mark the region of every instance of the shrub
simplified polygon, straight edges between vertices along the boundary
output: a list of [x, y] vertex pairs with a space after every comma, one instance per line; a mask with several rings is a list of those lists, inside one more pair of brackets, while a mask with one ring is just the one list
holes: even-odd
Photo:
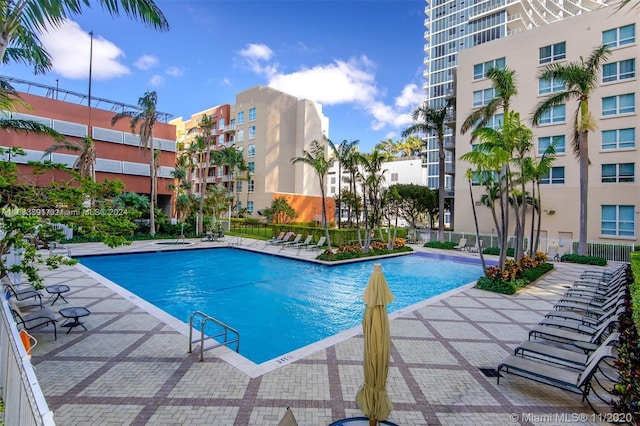
[[496, 266], [488, 267], [485, 272], [485, 276], [478, 279], [476, 287], [486, 290], [506, 294], [512, 294], [534, 281], [547, 272], [553, 269], [553, 265], [546, 262], [546, 254], [538, 252], [534, 258], [527, 256], [523, 256], [519, 262], [512, 259], [507, 259], [504, 268]]
[[423, 246], [425, 247], [439, 249], [449, 250], [453, 250], [457, 243], [453, 242], [445, 242], [441, 243], [437, 241], [432, 241], [425, 243]]
[[[483, 250], [483, 254], [492, 255], [496, 255], [496, 256], [500, 254], [500, 248], [498, 247], [488, 247], [484, 249]], [[507, 248], [507, 256], [512, 257], [515, 255], [515, 250], [512, 248]]]
[[336, 251], [336, 254], [343, 253], [361, 253], [362, 249], [360, 245], [358, 244], [350, 244], [352, 245], [347, 245], [339, 247]]
[[565, 254], [561, 256], [561, 262], [565, 262], [582, 264], [602, 266], [606, 266], [608, 261], [604, 258], [596, 256], [586, 256], [575, 254]]
[[524, 271], [522, 275], [524, 279], [526, 279], [529, 283], [533, 282], [545, 274], [553, 269], [553, 264], [549, 263], [543, 263], [539, 265]]
[[[387, 254], [413, 251], [413, 248], [407, 246], [390, 250], [386, 250], [386, 243], [384, 249], [370, 249], [369, 253], [364, 253], [360, 250], [353, 249], [351, 246], [346, 246], [342, 247], [335, 253], [328, 250], [317, 256], [317, 260], [332, 261], [355, 259], [366, 257], [379, 256]], [[350, 249], [339, 251], [345, 247], [349, 247]]]

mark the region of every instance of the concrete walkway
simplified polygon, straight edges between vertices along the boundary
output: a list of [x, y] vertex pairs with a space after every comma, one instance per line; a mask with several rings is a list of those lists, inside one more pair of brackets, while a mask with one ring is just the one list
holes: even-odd
[[[56, 303], [52, 311], [67, 306], [87, 306], [92, 314], [84, 319], [88, 332], [76, 327], [67, 335], [64, 328], [55, 342], [50, 326], [35, 332], [38, 342], [32, 359], [41, 386], [58, 425], [276, 425], [289, 406], [300, 425], [325, 425], [342, 418], [363, 415], [355, 404], [355, 394], [363, 381], [362, 358], [363, 339], [357, 329], [302, 358], [295, 357], [263, 373], [247, 373], [225, 361], [229, 351], [206, 352], [204, 362], [198, 362], [196, 354], [187, 354], [186, 325], [145, 304], [133, 295], [115, 290], [111, 284], [101, 282], [83, 267], [76, 266], [44, 271], [45, 285], [65, 283], [73, 290], [65, 295], [70, 305]], [[569, 284], [586, 268], [582, 265], [556, 264], [556, 269], [542, 280], [513, 296], [498, 295], [469, 287], [432, 301], [391, 321], [392, 353], [387, 389], [395, 407], [388, 420], [401, 425], [444, 425], [563, 424], [561, 414], [583, 413], [578, 424], [595, 423], [591, 411], [579, 396], [509, 375], [497, 386], [495, 377], [486, 377], [480, 368], [494, 368], [520, 342], [527, 338], [527, 330], [539, 321]], [[148, 242], [141, 242], [112, 250], [100, 244], [71, 245], [72, 255], [168, 249]], [[274, 252], [279, 250], [252, 239], [237, 242], [244, 247]], [[229, 244], [223, 243], [195, 242], [187, 248]], [[312, 252], [289, 250], [293, 256], [314, 256]]]

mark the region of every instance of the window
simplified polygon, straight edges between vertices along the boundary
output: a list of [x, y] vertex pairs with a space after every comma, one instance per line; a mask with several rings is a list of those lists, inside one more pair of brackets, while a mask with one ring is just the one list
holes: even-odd
[[224, 173], [224, 168], [223, 166], [219, 166], [215, 169], [217, 169], [217, 175], [218, 177], [222, 177]]
[[248, 162], [247, 167], [250, 173], [255, 173], [255, 162]]
[[241, 124], [245, 122], [244, 121], [245, 114], [242, 110], [242, 112], [238, 112], [237, 117], [237, 124]]
[[610, 82], [627, 79], [635, 77], [635, 58], [630, 59], [603, 65], [602, 73], [603, 75], [602, 82]]
[[223, 130], [225, 125], [225, 118], [223, 117], [219, 119], [219, 120], [218, 128], [222, 130]]
[[623, 46], [629, 44], [635, 43], [635, 24], [631, 24], [629, 25], [605, 31], [602, 32], [602, 44], [609, 48], [613, 48]]
[[391, 173], [391, 182], [397, 182], [398, 180], [398, 173]]
[[540, 177], [540, 184], [565, 184], [565, 167], [552, 167], [549, 173], [544, 176]]
[[242, 191], [242, 181], [237, 181], [236, 184], [236, 191], [237, 193], [241, 193]]
[[501, 112], [500, 114], [495, 114], [487, 123], [487, 127], [489, 127], [495, 130], [498, 130], [502, 125], [504, 120], [504, 116]]
[[237, 133], [237, 141], [239, 142], [243, 142], [244, 140], [244, 130], [238, 130]]
[[256, 119], [256, 108], [254, 107], [249, 109], [249, 122], [257, 120]]
[[602, 98], [602, 116], [608, 116], [635, 112], [635, 93], [626, 94]]
[[565, 122], [566, 116], [566, 110], [565, 105], [556, 105], [545, 111], [540, 117], [539, 124], [547, 124], [554, 123]]
[[542, 64], [556, 61], [560, 60], [565, 59], [566, 55], [566, 42], [561, 42], [552, 45], [541, 47], [539, 50], [539, 63]]
[[602, 149], [605, 150], [631, 148], [635, 148], [635, 128], [627, 128], [623, 129], [619, 129], [602, 131]]
[[217, 141], [219, 145], [224, 145], [224, 134], [222, 134], [218, 136]]
[[601, 221], [601, 234], [604, 235], [616, 236], [635, 237], [635, 225], [634, 214], [635, 206], [631, 205], [601, 205], [602, 218]]
[[474, 72], [473, 79], [476, 80], [482, 79], [486, 77], [486, 73], [489, 69], [493, 68], [504, 69], [506, 65], [506, 60], [503, 56], [503, 58], [496, 59], [491, 61], [474, 65]]
[[255, 145], [252, 144], [248, 146], [248, 157], [255, 157]]
[[255, 139], [256, 133], [256, 127], [254, 126], [250, 126], [248, 130], [249, 130], [248, 133], [249, 134], [248, 139], [250, 140]]
[[602, 164], [602, 183], [631, 183], [635, 181], [635, 163], [620, 163], [618, 164]]
[[560, 79], [552, 79], [551, 80], [545, 79], [539, 79], [539, 95], [545, 94], [563, 91], [565, 88], [565, 82]]
[[253, 193], [255, 188], [255, 184], [254, 180], [249, 180], [248, 183], [248, 191], [249, 193]]
[[538, 138], [538, 155], [543, 155], [550, 145], [553, 144], [556, 154], [565, 153], [565, 135], [556, 135], [558, 136], [542, 137]]
[[238, 200], [236, 207], [236, 208], [239, 213], [242, 209], [242, 201]]
[[247, 204], [247, 212], [251, 214], [253, 214], [254, 210], [254, 202], [252, 201], [248, 201]]
[[478, 107], [483, 106], [488, 104], [490, 100], [494, 98], [494, 89], [492, 88], [476, 91], [473, 92], [473, 107]]

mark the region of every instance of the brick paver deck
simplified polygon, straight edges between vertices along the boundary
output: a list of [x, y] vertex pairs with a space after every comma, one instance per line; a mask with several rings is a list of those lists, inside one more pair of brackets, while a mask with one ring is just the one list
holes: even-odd
[[[327, 347], [313, 351], [307, 356], [286, 361], [279, 368], [271, 367], [244, 372], [222, 359], [214, 351], [205, 353], [205, 362], [198, 362], [196, 353], [187, 354], [186, 325], [151, 308], [149, 313], [139, 299], [125, 292], [117, 292], [80, 266], [43, 271], [46, 285], [64, 283], [72, 288], [65, 296], [70, 304], [90, 308], [91, 315], [83, 319], [88, 331], [77, 328], [55, 340], [49, 326], [35, 332], [38, 342], [32, 358], [40, 384], [58, 425], [276, 425], [287, 407], [291, 407], [300, 425], [325, 425], [342, 418], [363, 415], [355, 404], [355, 395], [363, 380], [362, 360], [363, 336], [355, 329]], [[432, 301], [391, 321], [392, 348], [387, 390], [394, 405], [389, 421], [402, 425], [484, 425], [521, 424], [552, 423], [555, 414], [584, 413], [589, 424], [591, 411], [579, 396], [509, 375], [497, 386], [495, 378], [485, 377], [479, 368], [494, 368], [521, 341], [527, 338], [527, 329], [538, 322], [558, 297], [585, 267], [580, 265], [556, 264], [555, 270], [537, 283], [513, 296], [498, 295], [468, 287]], [[114, 252], [99, 244], [84, 244], [71, 247], [73, 255]], [[141, 242], [116, 250], [122, 252], [160, 249], [156, 244]], [[250, 240], [242, 240], [243, 247], [274, 252], [281, 250]], [[313, 256], [312, 252], [289, 250], [281, 252], [296, 256]], [[227, 243], [202, 243], [197, 241], [190, 248]]]

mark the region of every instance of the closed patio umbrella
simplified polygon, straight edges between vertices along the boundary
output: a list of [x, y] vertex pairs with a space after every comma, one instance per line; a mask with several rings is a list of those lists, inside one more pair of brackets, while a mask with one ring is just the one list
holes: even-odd
[[368, 418], [371, 426], [375, 425], [378, 420], [386, 420], [393, 406], [386, 392], [386, 383], [390, 360], [390, 329], [386, 305], [394, 300], [383, 273], [380, 264], [375, 264], [374, 269], [364, 293], [363, 300], [366, 304], [366, 308], [362, 323], [364, 339], [364, 384], [358, 392], [356, 398], [356, 402], [358, 406]]

